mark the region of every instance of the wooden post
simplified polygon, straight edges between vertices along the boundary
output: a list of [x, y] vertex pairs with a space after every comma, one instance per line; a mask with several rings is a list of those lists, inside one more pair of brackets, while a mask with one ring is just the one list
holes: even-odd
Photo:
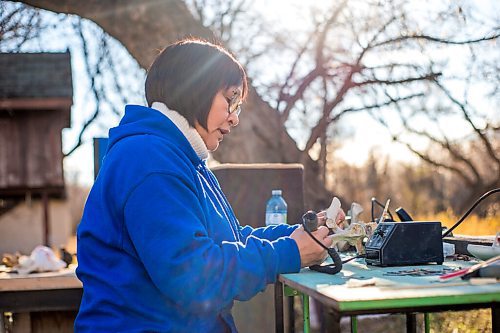
[[43, 242], [45, 246], [50, 247], [49, 236], [50, 236], [49, 211], [49, 203], [47, 191], [43, 191], [42, 194], [43, 217]]

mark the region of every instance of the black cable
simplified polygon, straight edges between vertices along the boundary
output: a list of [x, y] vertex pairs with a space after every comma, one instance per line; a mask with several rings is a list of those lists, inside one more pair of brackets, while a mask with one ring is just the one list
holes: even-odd
[[487, 197], [495, 193], [500, 191], [500, 187], [495, 189], [491, 190], [482, 195], [469, 209], [453, 226], [442, 235], [442, 238], [446, 237], [449, 234], [457, 227], [463, 222], [463, 221], [479, 203]]
[[303, 225], [304, 229], [309, 236], [320, 246], [324, 249], [326, 250], [330, 249], [327, 247], [322, 243], [313, 235], [312, 234], [303, 222]]
[[343, 264], [347, 263], [355, 259], [361, 258], [365, 258], [367, 256], [364, 254], [359, 254], [359, 255], [352, 257], [348, 259], [342, 261]]
[[332, 264], [322, 265], [315, 265], [309, 266], [310, 269], [316, 271], [323, 273], [334, 275], [341, 271], [342, 267], [343, 267], [343, 263], [340, 257], [340, 256], [336, 250], [332, 248], [328, 248], [327, 252], [330, 256], [332, 258], [333, 262]]
[[340, 256], [334, 248], [328, 248], [315, 237], [311, 232], [317, 230], [317, 218], [316, 213], [312, 211], [309, 211], [302, 216], [302, 224], [307, 234], [320, 246], [327, 251], [333, 262], [333, 264], [323, 265], [313, 265], [309, 266], [310, 269], [319, 272], [333, 275], [341, 271], [343, 263]]
[[341, 271], [344, 264], [358, 258], [366, 257], [366, 255], [362, 254], [352, 257], [342, 261], [337, 251], [333, 248], [329, 248], [317, 239], [312, 233], [312, 232], [317, 230], [318, 226], [317, 216], [315, 212], [309, 211], [302, 216], [302, 224], [304, 229], [309, 236], [321, 247], [327, 251], [333, 262], [332, 264], [322, 265], [315, 265], [309, 266], [310, 269], [316, 271], [323, 273], [330, 274], [335, 274]]
[[[312, 234], [303, 223], [304, 229], [313, 240], [319, 245], [326, 250], [334, 262], [332, 264], [322, 265], [316, 265], [310, 266], [310, 269], [321, 272], [331, 274], [336, 274], [342, 269], [342, 265], [351, 261], [355, 259], [362, 258], [366, 257], [366, 254], [362, 254], [349, 258], [345, 260], [341, 260], [340, 256], [336, 250], [332, 248], [327, 247], [316, 238]], [[330, 271], [333, 266], [336, 269]], [[326, 267], [329, 269], [324, 269]]]

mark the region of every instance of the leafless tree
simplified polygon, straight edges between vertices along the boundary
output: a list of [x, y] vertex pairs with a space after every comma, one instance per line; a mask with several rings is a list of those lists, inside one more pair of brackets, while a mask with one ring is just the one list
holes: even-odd
[[[302, 30], [273, 31], [272, 24], [256, 25], [270, 33], [261, 33], [251, 25], [238, 25], [240, 18], [250, 17], [249, 21], [257, 22], [257, 16], [246, 16], [253, 9], [248, 1], [212, 1], [194, 0], [187, 4], [181, 0], [164, 2], [129, 0], [118, 5], [114, 2], [102, 1], [78, 1], [28, 0], [23, 3], [60, 13], [74, 14], [93, 21], [107, 33], [122, 43], [143, 68], [147, 68], [159, 49], [168, 43], [186, 35], [194, 35], [211, 40], [219, 39], [236, 52], [252, 49], [244, 58], [253, 84], [241, 125], [214, 156], [221, 162], [302, 162], [305, 167], [307, 207], [323, 207], [329, 200], [329, 191], [324, 187], [329, 156], [327, 148], [341, 120], [350, 114], [368, 111], [385, 122], [385, 115], [392, 110], [416, 110], [415, 106], [424, 103], [430, 94], [438, 90], [449, 97], [448, 108], [461, 109], [460, 104], [465, 105], [463, 101], [454, 102], [446, 82], [450, 79], [448, 62], [453, 54], [441, 59], [437, 52], [464, 44], [472, 50], [479, 50], [491, 44], [496, 45], [500, 32], [497, 21], [475, 22], [475, 16], [460, 2], [446, 2], [425, 6], [408, 0], [335, 2], [328, 8], [312, 8], [301, 23]], [[277, 75], [277, 79], [264, 81], [252, 76], [259, 73], [263, 63], [289, 68], [287, 72]], [[494, 136], [482, 135], [483, 145], [494, 151]], [[486, 126], [475, 125], [477, 136]], [[419, 108], [419, 113], [427, 114], [430, 108]], [[209, 7], [211, 14], [206, 9], [208, 4], [217, 4]]]
[[[83, 81], [79, 80], [79, 88], [86, 86], [85, 90], [85, 115], [77, 115], [79, 120], [71, 126], [75, 133], [72, 145], [64, 151], [64, 156], [69, 156], [87, 140], [90, 127], [98, 127], [109, 128], [110, 118], [118, 119], [122, 112], [122, 106], [129, 101], [129, 96], [142, 96], [141, 92], [135, 91], [131, 85], [124, 86], [122, 76], [117, 73], [122, 72], [124, 66], [120, 67], [120, 57], [116, 56], [117, 51], [116, 41], [94, 24], [77, 16], [52, 17], [48, 18], [37, 9], [21, 4], [2, 2], [0, 16], [0, 50], [9, 52], [38, 51], [48, 51], [44, 46], [44, 35], [50, 35], [65, 36], [61, 39], [67, 39], [62, 45], [67, 48], [73, 43], [79, 46], [72, 48], [80, 51], [83, 62], [82, 70], [84, 74]], [[143, 80], [141, 76], [137, 80]], [[78, 71], [74, 72], [78, 75]]]
[[4, 2], [0, 2], [0, 52], [6, 52], [4, 51], [14, 52], [18, 51], [27, 41], [36, 38], [42, 30], [43, 26], [41, 22], [39, 11], [19, 4], [15, 5]]

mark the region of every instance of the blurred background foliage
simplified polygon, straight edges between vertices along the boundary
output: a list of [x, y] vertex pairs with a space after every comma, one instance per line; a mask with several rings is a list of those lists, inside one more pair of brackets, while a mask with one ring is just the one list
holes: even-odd
[[[159, 49], [182, 36], [198, 36], [223, 43], [245, 64], [253, 87], [241, 124], [212, 157], [219, 162], [301, 162], [305, 167], [305, 194], [307, 208], [320, 209], [329, 204], [332, 195], [340, 196], [345, 209], [355, 200], [365, 208], [364, 218], [369, 219], [370, 198], [375, 197], [381, 202], [391, 197], [391, 208], [402, 206], [412, 215], [421, 219], [439, 220], [449, 226], [483, 193], [500, 185], [499, 51], [500, 21], [496, 1], [424, 1], [398, 0], [289, 2], [233, 0], [132, 1], [123, 2], [26, 0], [0, 3], [0, 52], [72, 51], [75, 76], [75, 103], [72, 116], [72, 128], [64, 133], [66, 165], [76, 160], [68, 180], [79, 182], [78, 172], [82, 172], [82, 152], [87, 151], [84, 160], [90, 159], [89, 148], [93, 136], [104, 136], [123, 114], [123, 103], [143, 103], [142, 86], [145, 70]], [[476, 209], [474, 219], [470, 218], [456, 233], [489, 234], [498, 231], [500, 202], [494, 195]]]

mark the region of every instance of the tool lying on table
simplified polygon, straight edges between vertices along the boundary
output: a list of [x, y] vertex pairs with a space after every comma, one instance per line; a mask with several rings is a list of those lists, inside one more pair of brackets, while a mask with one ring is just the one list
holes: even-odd
[[450, 272], [454, 273], [456, 271], [455, 270], [451, 268], [433, 269], [429, 269], [415, 268], [415, 269], [386, 272], [382, 275], [391, 276], [431, 276], [436, 275], [449, 274]]
[[450, 273], [445, 274], [440, 276], [440, 281], [447, 281], [454, 278], [470, 279], [472, 277], [493, 277], [500, 278], [499, 272], [500, 270], [500, 256], [497, 256], [488, 260], [466, 268]]

